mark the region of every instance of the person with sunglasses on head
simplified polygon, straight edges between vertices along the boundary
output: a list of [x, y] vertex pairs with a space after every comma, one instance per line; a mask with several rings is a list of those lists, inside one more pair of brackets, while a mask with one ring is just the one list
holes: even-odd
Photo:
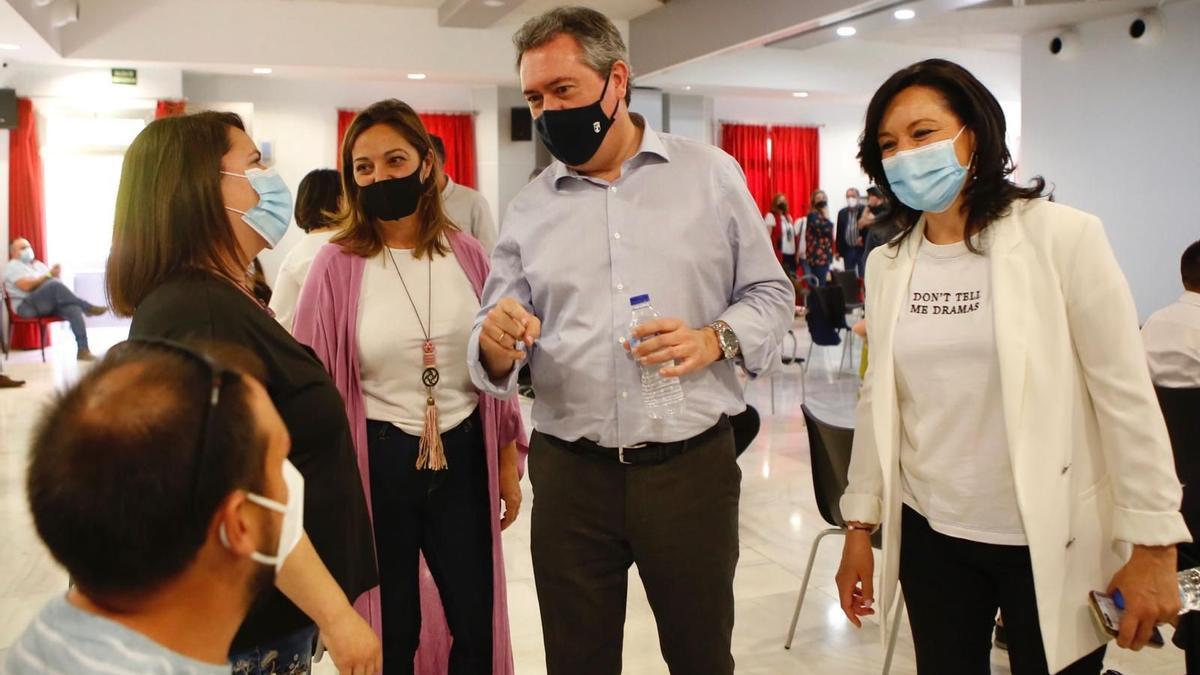
[[391, 98], [368, 106], [351, 121], [342, 144], [344, 206], [339, 214], [340, 232], [318, 253], [300, 298], [294, 328], [297, 338], [310, 344], [337, 381], [354, 434], [363, 486], [371, 505], [381, 584], [368, 595], [364, 614], [382, 635], [389, 673], [513, 674], [501, 532], [516, 520], [522, 502], [519, 481], [525, 438], [516, 397], [497, 398], [480, 392], [471, 382], [466, 363], [467, 344], [489, 267], [481, 242], [460, 230], [444, 213], [439, 183], [441, 164], [423, 122], [408, 104]]
[[[173, 343], [132, 341], [115, 346], [96, 366], [46, 407], [33, 435], [26, 484], [28, 502], [39, 537], [75, 583], [66, 594], [51, 600], [10, 648], [2, 671], [11, 675], [91, 674], [228, 675], [230, 644], [254, 600], [271, 583], [303, 532], [303, 479], [289, 460], [290, 437], [261, 380], [263, 367], [252, 355], [223, 348], [202, 352]], [[293, 663], [275, 662], [280, 671]]]
[[[657, 621], [661, 650], [672, 673], [732, 673], [733, 580], [738, 558], [739, 469], [730, 417], [746, 409], [738, 370], [760, 377], [779, 363], [783, 336], [793, 323], [795, 292], [764, 233], [763, 219], [734, 158], [712, 146], [653, 130], [642, 116], [630, 113], [632, 72], [623, 38], [609, 17], [584, 7], [559, 7], [529, 20], [514, 36], [520, 80], [540, 138], [557, 160], [521, 191], [508, 207], [468, 350], [472, 379], [481, 390], [505, 397], [516, 391], [521, 363], [528, 361], [536, 393], [529, 468], [535, 494], [531, 545], [548, 671], [551, 675], [620, 673], [629, 569], [636, 564]], [[666, 380], [671, 403], [659, 406], [643, 395], [643, 372], [647, 383]], [[645, 293], [665, 316], [631, 326], [632, 306], [645, 307]]]
[[256, 600], [233, 642], [231, 658], [235, 672], [250, 675], [271, 672], [261, 665], [265, 654], [278, 653], [289, 663], [298, 657], [298, 672], [308, 673], [317, 629], [341, 672], [372, 673], [380, 670], [381, 649], [378, 639], [350, 605], [377, 580], [367, 507], [357, 475], [350, 430], [336, 387], [312, 352], [293, 339], [254, 295], [248, 270], [257, 253], [280, 242], [289, 224], [292, 207], [291, 193], [276, 173], [264, 166], [239, 117], [229, 113], [206, 112], [157, 120], [141, 131], [126, 153], [119, 189], [107, 275], [108, 296], [116, 313], [133, 318], [130, 334], [132, 338], [205, 339], [227, 342], [247, 348], [265, 364], [269, 379], [268, 391], [292, 438], [291, 460], [305, 479], [305, 532], [276, 577], [274, 586]]
[[[1137, 650], [1148, 644], [1156, 623], [1174, 618], [1181, 606], [1174, 544], [1192, 540], [1179, 510], [1182, 496], [1167, 432], [1145, 363], [1133, 299], [1098, 217], [1044, 199], [1044, 179], [1023, 187], [1010, 180], [1015, 168], [1005, 141], [1006, 120], [998, 100], [969, 71], [951, 62], [932, 58], [895, 72], [876, 92], [867, 109], [859, 156], [864, 171], [887, 197], [900, 233], [868, 258], [866, 312], [871, 357], [860, 396], [848, 484], [840, 506], [848, 528], [837, 582], [843, 611], [854, 625], [875, 612], [889, 625], [899, 584], [911, 625], [918, 669], [923, 675], [982, 675], [990, 672], [991, 634], [998, 609], [1002, 617], [1013, 675], [1098, 675], [1109, 639], [1088, 607], [1092, 591], [1125, 597], [1117, 645]], [[876, 593], [871, 534], [883, 526], [881, 589]]]

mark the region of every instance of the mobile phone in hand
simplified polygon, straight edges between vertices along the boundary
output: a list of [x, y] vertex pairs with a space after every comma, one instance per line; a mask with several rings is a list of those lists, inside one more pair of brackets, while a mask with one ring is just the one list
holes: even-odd
[[[1103, 631], [1114, 638], [1118, 636], [1124, 609], [1119, 608], [1113, 598], [1107, 594], [1092, 590], [1089, 595], [1090, 604], [1097, 622]], [[1153, 647], [1160, 648], [1164, 646], [1165, 641], [1159, 629], [1155, 627], [1151, 635], [1148, 645]]]

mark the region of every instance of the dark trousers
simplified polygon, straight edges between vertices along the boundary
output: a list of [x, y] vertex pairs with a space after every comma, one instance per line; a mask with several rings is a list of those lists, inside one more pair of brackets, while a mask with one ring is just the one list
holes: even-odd
[[863, 276], [865, 264], [864, 247], [849, 247], [843, 253], [844, 265], [846, 271], [854, 271], [860, 279]]
[[30, 318], [49, 316], [62, 316], [67, 320], [75, 337], [79, 350], [88, 349], [88, 341], [84, 317], [85, 312], [95, 307], [78, 297], [60, 281], [56, 279], [49, 279], [22, 300], [16, 311], [21, 317]]
[[809, 265], [808, 270], [812, 275], [816, 277], [818, 286], [826, 286], [828, 283], [828, 278], [830, 267], [827, 263], [826, 265]]
[[724, 419], [723, 428], [676, 457], [657, 465], [629, 466], [583, 453], [561, 440], [534, 432], [528, 466], [534, 493], [531, 548], [549, 675], [615, 675], [621, 672], [628, 571], [635, 562], [657, 623], [660, 647], [673, 675], [729, 675], [735, 667], [730, 649], [734, 617], [733, 581], [738, 555], [738, 508], [741, 472], [736, 462], [732, 432]]
[[783, 258], [781, 263], [789, 279], [795, 278], [797, 270], [797, 263], [794, 254], [783, 254]]
[[[986, 544], [951, 537], [935, 532], [921, 515], [907, 506], [903, 507], [900, 564], [900, 580], [915, 644], [918, 672], [922, 675], [986, 675], [991, 673], [990, 658], [994, 621], [999, 608], [1006, 631], [1010, 664], [1013, 675], [1049, 675], [1037, 609], [1029, 547]], [[1061, 671], [1059, 675], [1099, 675], [1105, 652], [1104, 646]]]
[[442, 471], [416, 470], [419, 440], [389, 423], [367, 420], [373, 522], [380, 581], [383, 618], [383, 653], [388, 675], [414, 673], [414, 656], [419, 644], [421, 620], [417, 553], [423, 553], [436, 583], [453, 640], [449, 660], [449, 675], [488, 675], [492, 674], [493, 571], [487, 461], [478, 412], [442, 436], [449, 468]]

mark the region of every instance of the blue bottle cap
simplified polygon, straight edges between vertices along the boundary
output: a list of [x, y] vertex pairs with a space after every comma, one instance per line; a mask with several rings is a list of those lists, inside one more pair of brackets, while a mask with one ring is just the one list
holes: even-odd
[[647, 294], [641, 294], [643, 295], [631, 296], [630, 301], [631, 306], [636, 306], [642, 304], [648, 304], [650, 301], [650, 296]]
[[1118, 609], [1123, 611], [1125, 608], [1125, 600], [1121, 592], [1118, 588], [1113, 594], [1113, 599], [1114, 603]]

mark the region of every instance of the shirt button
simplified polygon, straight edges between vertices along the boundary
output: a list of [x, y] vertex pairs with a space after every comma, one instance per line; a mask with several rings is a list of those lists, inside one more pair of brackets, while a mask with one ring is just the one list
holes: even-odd
[[617, 191], [617, 187], [615, 186], [611, 186], [610, 189], [611, 192], [616, 193]]
[[618, 239], [617, 240], [621, 239], [621, 234], [618, 232], [614, 234], [614, 239]]
[[616, 290], [621, 291], [625, 288], [624, 287], [623, 284], [618, 283], [616, 286]]
[[623, 336], [622, 336], [618, 338], [618, 342], [622, 344], [623, 344], [626, 342], [626, 338]]
[[621, 393], [621, 397], [622, 399], [626, 399], [628, 398], [628, 394], [626, 391], [622, 391]]

